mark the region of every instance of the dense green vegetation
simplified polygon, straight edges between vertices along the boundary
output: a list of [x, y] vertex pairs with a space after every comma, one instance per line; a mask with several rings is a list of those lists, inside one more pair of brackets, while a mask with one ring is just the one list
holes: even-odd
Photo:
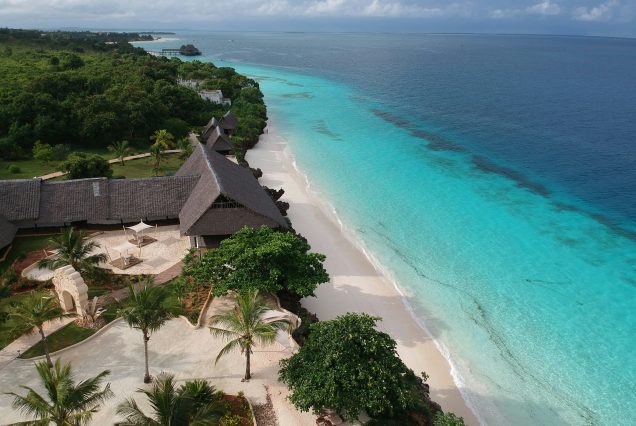
[[253, 289], [275, 293], [281, 290], [287, 290], [302, 296], [311, 296], [318, 285], [328, 281], [329, 277], [323, 266], [325, 255], [318, 253], [309, 253], [310, 247], [303, 238], [291, 232], [279, 232], [265, 226], [256, 229], [245, 227], [220, 243], [220, 247], [206, 252], [201, 257], [191, 256], [186, 257], [183, 276], [199, 285], [210, 287], [215, 296], [225, 295], [229, 290], [243, 292]]
[[[177, 137], [183, 137], [191, 128], [200, 128], [214, 115], [220, 117], [228, 109], [201, 99], [193, 90], [177, 85], [177, 77], [202, 79], [204, 87], [220, 88], [233, 101], [232, 110], [241, 123], [236, 141], [247, 144], [256, 142], [265, 124], [266, 111], [257, 82], [238, 74], [232, 68], [218, 68], [213, 65], [196, 61], [184, 62], [177, 58], [154, 57], [127, 43], [123, 39], [139, 39], [136, 35], [117, 36], [92, 33], [43, 33], [36, 31], [1, 29], [0, 34], [0, 147], [0, 158], [6, 161], [31, 158], [36, 141], [54, 148], [58, 145], [71, 145], [74, 150], [89, 148], [105, 148], [116, 141], [127, 140], [134, 146], [148, 147], [151, 134], [160, 129], [166, 129]], [[0, 168], [8, 168], [11, 163], [5, 163]]]
[[438, 405], [430, 400], [428, 385], [424, 383], [427, 378], [426, 374], [422, 373], [423, 378], [418, 377], [405, 365], [396, 352], [396, 342], [391, 336], [376, 329], [376, 322], [380, 319], [363, 313], [348, 313], [333, 320], [314, 323], [310, 327], [309, 338], [297, 354], [281, 361], [280, 378], [291, 389], [290, 402], [302, 411], [312, 410], [317, 413], [323, 408], [333, 408], [346, 420], [355, 420], [364, 411], [374, 419], [368, 424], [412, 426], [437, 424], [444, 425], [463, 425], [463, 420], [450, 414], [444, 415]]

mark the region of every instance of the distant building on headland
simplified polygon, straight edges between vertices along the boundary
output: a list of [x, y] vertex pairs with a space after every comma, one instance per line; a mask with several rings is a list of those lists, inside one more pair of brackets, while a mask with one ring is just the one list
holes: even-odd
[[191, 79], [184, 79], [178, 78], [176, 83], [182, 86], [187, 87], [197, 92], [201, 98], [220, 105], [231, 105], [231, 100], [223, 95], [222, 91], [218, 89], [212, 90], [204, 89], [199, 91], [199, 87], [203, 82], [203, 80]]
[[200, 55], [202, 54], [200, 50], [193, 45], [192, 44], [188, 44], [186, 45], [182, 45], [179, 50], [179, 54], [186, 56], [195, 56]]
[[231, 100], [223, 96], [222, 90], [199, 90], [198, 93], [200, 97], [216, 104], [227, 105], [231, 105]]

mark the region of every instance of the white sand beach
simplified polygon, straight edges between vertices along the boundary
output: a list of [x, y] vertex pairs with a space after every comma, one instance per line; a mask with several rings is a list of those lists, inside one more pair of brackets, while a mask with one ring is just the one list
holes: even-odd
[[320, 286], [316, 292], [316, 298], [308, 298], [303, 301], [304, 306], [323, 320], [331, 319], [346, 312], [359, 311], [382, 317], [379, 328], [391, 335], [398, 342], [398, 352], [407, 365], [417, 373], [424, 371], [430, 376], [429, 381], [432, 399], [439, 403], [445, 411], [451, 411], [463, 417], [467, 425], [477, 425], [479, 422], [464, 400], [452, 377], [450, 364], [437, 348], [432, 338], [415, 320], [403, 302], [403, 298], [390, 280], [377, 270], [363, 252], [347, 238], [334, 215], [326, 211], [317, 197], [307, 189], [305, 178], [296, 169], [286, 140], [277, 133], [270, 121], [267, 133], [261, 136], [260, 142], [247, 153], [247, 160], [253, 168], [261, 168], [264, 174], [259, 182], [271, 188], [284, 188], [285, 193], [282, 199], [290, 204], [288, 215], [297, 231], [307, 238], [313, 250], [327, 255], [325, 266], [331, 277], [331, 281]]

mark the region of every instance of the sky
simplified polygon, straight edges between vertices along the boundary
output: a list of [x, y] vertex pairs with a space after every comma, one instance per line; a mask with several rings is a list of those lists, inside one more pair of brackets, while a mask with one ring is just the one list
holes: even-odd
[[161, 30], [278, 31], [424, 32], [526, 33], [620, 36], [636, 37], [636, 0], [363, 0], [95, 0], [0, 0], [0, 27], [51, 29], [62, 29]]

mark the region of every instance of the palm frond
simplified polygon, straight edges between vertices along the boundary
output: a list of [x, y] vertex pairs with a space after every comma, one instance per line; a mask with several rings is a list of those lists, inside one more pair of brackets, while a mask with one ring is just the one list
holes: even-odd
[[237, 346], [242, 348], [241, 344], [240, 339], [234, 339], [227, 343], [221, 350], [218, 354], [215, 360], [215, 364], [218, 363], [219, 359], [228, 353], [232, 352], [232, 351], [236, 350]]

